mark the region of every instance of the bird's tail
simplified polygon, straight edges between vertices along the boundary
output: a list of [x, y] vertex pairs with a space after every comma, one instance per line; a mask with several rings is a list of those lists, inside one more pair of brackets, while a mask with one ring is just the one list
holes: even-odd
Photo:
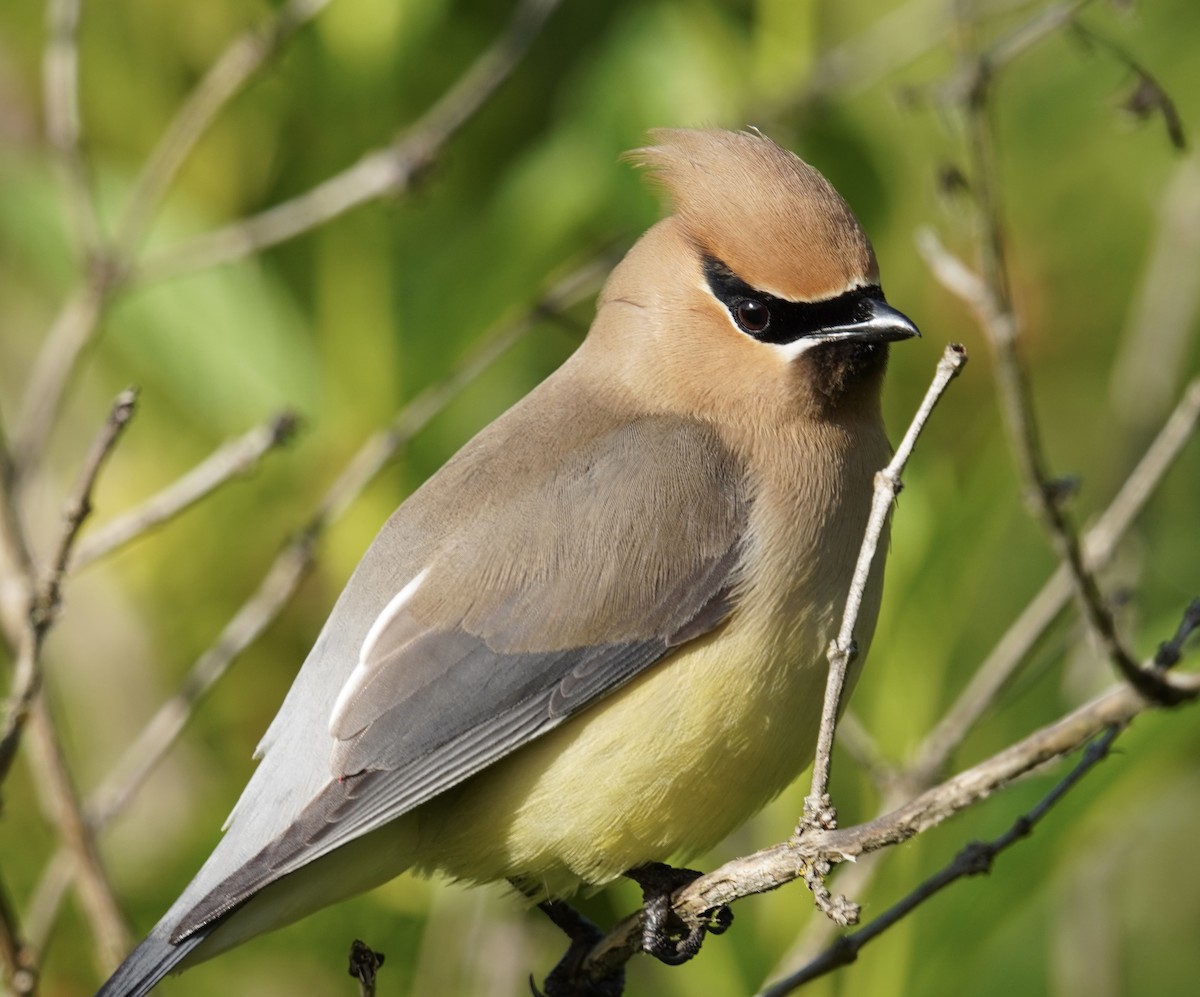
[[172, 943], [169, 938], [169, 930], [161, 924], [134, 949], [97, 993], [95, 997], [142, 997], [184, 960], [207, 937], [208, 931], [201, 931], [177, 943]]

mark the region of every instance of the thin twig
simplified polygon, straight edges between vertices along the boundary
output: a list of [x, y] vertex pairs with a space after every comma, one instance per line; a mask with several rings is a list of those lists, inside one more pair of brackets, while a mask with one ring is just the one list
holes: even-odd
[[55, 920], [67, 891], [74, 881], [74, 861], [70, 851], [62, 842], [50, 861], [43, 870], [35, 890], [25, 906], [25, 932], [27, 947], [31, 954], [30, 961], [35, 967], [40, 962], [40, 954], [44, 952], [52, 934]]
[[1101, 594], [1076, 533], [1062, 507], [1055, 484], [1047, 472], [1031, 408], [1024, 368], [1016, 348], [1018, 322], [1006, 289], [1000, 236], [996, 234], [986, 241], [991, 248], [983, 257], [994, 259], [991, 277], [982, 278], [942, 247], [930, 230], [921, 230], [917, 242], [935, 277], [974, 311], [997, 356], [996, 374], [1006, 429], [1018, 469], [1025, 484], [1028, 503], [1044, 527], [1054, 551], [1066, 569], [1074, 595], [1089, 629], [1121, 674], [1147, 695], [1174, 696], [1175, 690], [1159, 684], [1153, 673], [1140, 668], [1117, 634], [1114, 619]]
[[[1065, 566], [1060, 566], [984, 660], [967, 687], [913, 754], [913, 761], [901, 770], [886, 763], [866, 732], [859, 732], [850, 712], [843, 716], [838, 726], [838, 740], [870, 774], [883, 795], [880, 816], [942, 779], [950, 757], [984, 711], [991, 706], [1035, 643], [1070, 600], [1072, 590]], [[1090, 567], [1095, 571], [1110, 561], [1118, 543], [1196, 429], [1200, 413], [1200, 380], [1194, 381], [1115, 498], [1084, 536], [1084, 553]], [[835, 930], [828, 917], [811, 920], [804, 936], [781, 961], [778, 975], [810, 962]], [[861, 860], [839, 874], [838, 886], [846, 895], [861, 896], [878, 866], [875, 862]]]
[[1152, 660], [1152, 667], [1164, 671], [1173, 667], [1181, 660], [1186, 643], [1200, 628], [1200, 597], [1192, 601], [1185, 610], [1174, 634], [1169, 640], [1161, 643]]
[[63, 174], [69, 225], [79, 260], [84, 267], [98, 253], [102, 241], [101, 228], [87, 165], [82, 154], [78, 75], [78, 36], [81, 0], [48, 0], [46, 7], [47, 32], [43, 64], [43, 102], [47, 136]]
[[46, 10], [47, 38], [43, 64], [44, 111], [49, 141], [55, 151], [64, 177], [68, 213], [83, 276], [64, 304], [37, 358], [16, 426], [13, 457], [18, 480], [27, 475], [33, 463], [41, 458], [46, 440], [77, 359], [94, 331], [110, 287], [108, 268], [100, 261], [107, 255], [102, 249], [103, 236], [87, 167], [81, 149], [81, 123], [78, 98], [78, 34], [81, 0], [49, 0]]
[[1188, 370], [1187, 357], [1200, 308], [1200, 155], [1193, 154], [1178, 164], [1158, 204], [1156, 232], [1127, 316], [1118, 352], [1111, 365], [1110, 397], [1112, 406], [1124, 427], [1139, 435], [1144, 427], [1159, 421], [1165, 401], [1175, 395], [1179, 377]]
[[1145, 118], [1156, 112], [1162, 117], [1169, 141], [1176, 151], [1184, 151], [1187, 147], [1187, 141], [1182, 120], [1174, 101], [1156, 77], [1121, 45], [1089, 28], [1081, 22], [1075, 22], [1073, 26], [1075, 34], [1087, 44], [1102, 49], [1134, 74], [1138, 82], [1137, 86], [1125, 103], [1125, 108], [1137, 117]]
[[375, 198], [405, 194], [441, 154], [445, 145], [480, 108], [492, 98], [517, 65], [560, 0], [520, 0], [506, 28], [429, 111], [389, 145], [364, 155], [358, 162], [301, 195], [245, 219], [187, 241], [146, 259], [137, 269], [132, 278], [141, 284], [234, 261], [299, 235]]
[[226, 672], [233, 661], [257, 639], [288, 603], [313, 563], [314, 533], [303, 531], [287, 544], [272, 564], [256, 591], [238, 610], [214, 642], [196, 661], [173, 696], [166, 700], [122, 755], [119, 761], [88, 798], [86, 807], [89, 824], [98, 830], [123, 810], [178, 737], [192, 716], [196, 706]]
[[[1160, 704], [1144, 697], [1128, 683], [1122, 683], [980, 763], [947, 780], [880, 818], [852, 827], [829, 830], [814, 829], [804, 835], [727, 863], [674, 893], [671, 906], [687, 921], [700, 919], [707, 912], [750, 895], [770, 891], [802, 877], [814, 861], [842, 862], [911, 839], [1054, 759], [1072, 753], [1108, 726], [1125, 727], [1139, 714]], [[588, 980], [604, 980], [640, 949], [641, 911], [621, 921], [585, 958], [582, 971]], [[1183, 673], [1164, 676], [1177, 691], [1178, 699], [1193, 703], [1200, 695], [1200, 674]]]
[[[27, 741], [30, 764], [37, 775], [33, 782], [44, 812], [56, 827], [67, 850], [72, 855], [78, 898], [95, 942], [98, 968], [107, 976], [116, 968], [129, 950], [131, 937], [93, 834], [84, 815], [81, 801], [44, 696], [38, 696], [31, 705]], [[44, 946], [31, 938], [33, 951], [41, 951]]]
[[[5, 780], [28, 725], [31, 763], [37, 776], [32, 780], [48, 815], [57, 827], [73, 860], [80, 886], [80, 901], [97, 943], [97, 954], [102, 970], [112, 970], [129, 947], [124, 922], [93, 837], [84, 818], [77, 793], [44, 698], [37, 696], [42, 682], [41, 652], [45, 637], [59, 614], [62, 581], [77, 536], [92, 507], [92, 495], [100, 472], [134, 412], [136, 393], [130, 390], [119, 395], [84, 461], [79, 482], [67, 503], [63, 530], [43, 576], [36, 584], [29, 580], [32, 596], [27, 617], [19, 634], [6, 634], [10, 644], [17, 647], [16, 663], [0, 746], [0, 784]], [[36, 944], [24, 949], [23, 978], [31, 988], [36, 980]]]
[[951, 863], [858, 931], [840, 937], [823, 953], [797, 972], [762, 991], [760, 997], [783, 997], [815, 979], [855, 961], [860, 950], [941, 890], [964, 877], [990, 872], [995, 860], [1003, 851], [1032, 834], [1035, 827], [1069, 790], [1106, 757], [1121, 727], [1111, 726], [1089, 744], [1081, 760], [1031, 811], [1018, 817], [1006, 832], [987, 842], [971, 841], [958, 854]]
[[375, 997], [377, 972], [386, 960], [383, 953], [376, 952], [360, 940], [354, 939], [349, 954], [349, 975], [358, 980], [360, 997]]
[[19, 633], [24, 625], [24, 616], [32, 598], [34, 570], [32, 554], [29, 549], [25, 531], [18, 509], [16, 468], [5, 434], [3, 424], [0, 422], [0, 629], [12, 634]]
[[829, 668], [810, 793], [805, 802], [805, 812], [798, 834], [810, 827], [828, 828], [836, 825], [830, 809], [828, 790], [833, 741], [847, 669], [856, 651], [854, 635], [863, 596], [872, 568], [877, 548], [886, 526], [891, 506], [901, 486], [900, 477], [920, 434], [945, 390], [967, 361], [966, 350], [960, 344], [950, 344], [946, 348], [937, 366], [933, 380], [890, 463], [876, 475], [871, 510], [847, 599], [839, 633], [828, 649]]
[[136, 392], [131, 389], [120, 394], [114, 402], [105, 425], [95, 440], [84, 462], [79, 484], [67, 503], [64, 528], [47, 569], [35, 589], [26, 624], [18, 637], [12, 641], [18, 648], [12, 689], [6, 709], [3, 732], [0, 736], [0, 785], [4, 782], [10, 770], [26, 720], [42, 682], [41, 651], [45, 636], [56, 619], [60, 607], [62, 582], [74, 543], [85, 520], [92, 510], [92, 493], [100, 471], [132, 416], [136, 405]]
[[[1038, 10], [1031, 18], [1019, 23], [972, 59], [964, 60], [956, 72], [932, 86], [907, 86], [898, 93], [908, 104], [924, 102], [954, 106], [974, 99], [1001, 70], [1074, 22], [1080, 11], [1095, 0], [1068, 0]], [[922, 22], [900, 8], [878, 22], [879, 31], [872, 47], [861, 50], [851, 44], [845, 45], [839, 68], [842, 76], [840, 93], [851, 94], [863, 89], [881, 75], [871, 61], [874, 56], [884, 66], [897, 68], [938, 45], [955, 30], [954, 19], [945, 17], [945, 5], [932, 10], [923, 36], [913, 30], [914, 25], [920, 28]], [[972, 0], [971, 9], [974, 22], [989, 19], [1032, 4], [1022, 1], [989, 3]], [[889, 39], [899, 36], [899, 50], [888, 51]], [[820, 73], [828, 56], [815, 67]], [[857, 57], [860, 61], [856, 72], [856, 63], [846, 57]], [[818, 97], [824, 88], [814, 87]]]
[[117, 231], [116, 243], [121, 256], [132, 259], [157, 209], [193, 148], [228, 103], [266, 62], [273, 57], [296, 32], [324, 10], [332, 0], [289, 0], [264, 23], [245, 32], [230, 43], [185, 100], [162, 135], [140, 172]]
[[[785, 97], [777, 106], [769, 106], [765, 116], [769, 119], [795, 113], [798, 108], [819, 102], [834, 95], [843, 101], [877, 86], [881, 80], [893, 79], [899, 71], [942, 45], [953, 24], [945, 13], [945, 3], [940, 0], [911, 0], [885, 14], [845, 41], [822, 52], [811, 69], [805, 72], [801, 89]], [[1032, 0], [979, 0], [979, 5], [989, 15], [1006, 14], [1029, 4]]]
[[20, 935], [16, 914], [2, 882], [0, 882], [0, 963], [4, 970], [4, 978], [15, 997], [24, 997], [35, 992], [37, 981], [37, 962], [36, 955]]
[[1058, 559], [1067, 566], [1084, 622], [1120, 674], [1146, 695], [1173, 695], [1169, 686], [1160, 687], [1153, 672], [1142, 670], [1119, 636], [1113, 616], [1092, 573], [1085, 565], [1078, 536], [1064, 509], [1044, 453], [1030, 395], [1027, 371], [1017, 345], [1020, 324], [1013, 300], [1005, 250], [993, 126], [990, 111], [990, 78], [982, 70], [977, 85], [960, 102], [967, 128], [967, 142], [982, 230], [980, 242], [981, 276], [979, 292], [972, 299], [980, 326], [993, 346], [997, 387], [1006, 432], [1026, 493], [1026, 501], [1039, 520]]
[[13, 436], [13, 457], [18, 485], [30, 476], [37, 462], [45, 455], [45, 445], [58, 414], [64, 392], [76, 368], [79, 358], [94, 336], [111, 289], [110, 274], [104, 267], [96, 265], [86, 272], [57, 315], [42, 345], [30, 375]]
[[[353, 166], [301, 196], [257, 215], [171, 249], [139, 266], [123, 253], [96, 255], [76, 290], [69, 296], [39, 354], [16, 429], [14, 455], [18, 473], [25, 475], [44, 452], [44, 445], [59, 412], [62, 396], [83, 352], [97, 332], [99, 321], [115, 290], [239, 258], [309, 230], [358, 205], [385, 194], [403, 194], [440, 153], [445, 143], [487, 102], [520, 61], [546, 19], [562, 0], [521, 0], [506, 30], [414, 127], [389, 147], [367, 154]], [[140, 240], [152, 212], [196, 140], [229, 98], [274, 49], [258, 53], [248, 35], [226, 52], [222, 67], [181, 111], [181, 117], [169, 128], [142, 177], [127, 219], [121, 224], [122, 246], [130, 250]], [[279, 42], [322, 8], [319, 0], [296, 0], [268, 29]]]
[[[971, 728], [998, 696], [1039, 638], [1068, 603], [1073, 591], [1067, 566], [1060, 565], [993, 648], [960, 695], [915, 752], [907, 776], [919, 786], [932, 784]], [[1159, 433], [1106, 510], [1087, 531], [1083, 540], [1083, 556], [1088, 569], [1095, 572], [1111, 561], [1117, 545], [1196, 430], [1200, 415], [1200, 378], [1192, 382]]]
[[98, 332], [100, 320], [114, 293], [127, 286], [133, 255], [161, 199], [199, 137], [229, 100], [295, 30], [326, 6], [329, 0], [291, 0], [260, 32], [243, 35], [226, 50], [170, 124], [140, 175], [118, 227], [118, 242], [104, 250], [92, 195], [79, 149], [79, 122], [77, 80], [77, 31], [80, 0], [52, 0], [48, 8], [49, 26], [45, 73], [46, 115], [51, 138], [64, 163], [72, 212], [84, 246], [78, 284], [68, 297], [44, 341], [33, 368], [14, 435], [14, 458], [18, 474], [26, 478], [42, 455], [61, 406], [62, 397], [84, 351]]
[[291, 412], [283, 412], [239, 437], [226, 442], [194, 468], [137, 507], [92, 530], [78, 548], [70, 563], [71, 571], [77, 571], [169, 521], [235, 478], [253, 473], [265, 455], [291, 442], [297, 427], [297, 416]]

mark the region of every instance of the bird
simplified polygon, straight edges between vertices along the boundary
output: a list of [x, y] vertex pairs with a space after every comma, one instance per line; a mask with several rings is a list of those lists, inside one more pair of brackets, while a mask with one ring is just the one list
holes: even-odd
[[[355, 569], [256, 752], [258, 763], [212, 854], [169, 910], [99, 991], [98, 997], [136, 997], [166, 976], [410, 870], [477, 884], [508, 881], [578, 939], [567, 900], [629, 874], [651, 895], [678, 884], [666, 862], [706, 852], [789, 785], [811, 761], [827, 672], [826, 647], [837, 631], [869, 512], [873, 477], [892, 453], [881, 416], [881, 387], [891, 343], [919, 335], [916, 324], [885, 301], [873, 246], [848, 205], [819, 171], [760, 132], [711, 129], [654, 129], [647, 145], [626, 155], [664, 192], [669, 211], [635, 243], [605, 281], [588, 335], [560, 368], [467, 443], [397, 508]], [[878, 558], [865, 587], [856, 640], [864, 654], [879, 610], [883, 567]], [[663, 940], [659, 923], [655, 954], [667, 962], [686, 958], [697, 939]]]

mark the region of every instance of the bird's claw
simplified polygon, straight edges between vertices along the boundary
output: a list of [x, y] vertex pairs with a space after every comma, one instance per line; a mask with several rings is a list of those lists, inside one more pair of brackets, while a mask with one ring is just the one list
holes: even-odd
[[650, 863], [631, 870], [625, 873], [642, 887], [644, 904], [642, 944], [644, 950], [665, 964], [679, 965], [691, 959], [700, 950], [706, 933], [723, 934], [733, 921], [732, 911], [725, 905], [706, 912], [707, 923], [687, 924], [672, 910], [671, 899], [673, 892], [698, 878], [702, 873], [694, 870], [674, 868], [661, 863]]
[[529, 982], [533, 997], [621, 997], [624, 990], [625, 977], [623, 968], [599, 981], [592, 980], [580, 971], [587, 955], [603, 935], [598, 927], [565, 902], [557, 900], [550, 900], [537, 904], [570, 939], [570, 947], [544, 981], [545, 993], [538, 989], [532, 977]]

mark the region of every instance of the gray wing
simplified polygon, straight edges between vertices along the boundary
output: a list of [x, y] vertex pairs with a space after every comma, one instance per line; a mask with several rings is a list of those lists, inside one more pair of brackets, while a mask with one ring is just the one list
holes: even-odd
[[[614, 427], [584, 442], [531, 436], [521, 441], [477, 438], [397, 512], [367, 555], [331, 618], [313, 656], [341, 658], [335, 705], [328, 680], [305, 690], [303, 672], [269, 733], [265, 769], [282, 741], [295, 741], [300, 724], [307, 739], [325, 744], [326, 767], [296, 816], [199, 899], [176, 925], [171, 939], [178, 942], [227, 913], [263, 886], [418, 806], [551, 729], [630, 679], [681, 644], [720, 625], [730, 610], [746, 517], [745, 477], [711, 430], [697, 422], [658, 416]], [[464, 508], [463, 495], [474, 495], [475, 508]]]

